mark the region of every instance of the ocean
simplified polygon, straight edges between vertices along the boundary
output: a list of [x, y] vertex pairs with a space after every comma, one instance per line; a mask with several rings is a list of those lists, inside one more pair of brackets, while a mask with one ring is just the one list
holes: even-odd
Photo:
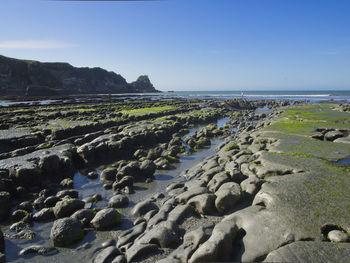
[[350, 102], [350, 90], [312, 90], [302, 91], [272, 90], [244, 91], [217, 91], [176, 91], [168, 93], [164, 93], [160, 96], [173, 96], [177, 97], [190, 98], [195, 98], [208, 100], [222, 100], [231, 99], [242, 98], [249, 100], [259, 100], [263, 99], [280, 100], [298, 100], [309, 101], [312, 103], [326, 101], [338, 101]]
[[[238, 99], [243, 98], [247, 100], [290, 100], [307, 101], [312, 103], [332, 101], [339, 102], [350, 102], [350, 90], [305, 90], [301, 91], [289, 90], [268, 90], [246, 91], [230, 91], [216, 90], [214, 91], [179, 91], [156, 93], [142, 93], [134, 94], [136, 93], [122, 94], [111, 94], [111, 96], [128, 97], [137, 95], [138, 98], [150, 97], [154, 99], [162, 99], [167, 100], [175, 98], [193, 99], [195, 98], [203, 100], [216, 101], [221, 101], [229, 99]], [[59, 102], [59, 100], [23, 101], [16, 101], [0, 100], [0, 106], [6, 107], [17, 103], [32, 104], [36, 103], [38, 104], [45, 105]], [[88, 97], [92, 98], [97, 95], [92, 94]]]

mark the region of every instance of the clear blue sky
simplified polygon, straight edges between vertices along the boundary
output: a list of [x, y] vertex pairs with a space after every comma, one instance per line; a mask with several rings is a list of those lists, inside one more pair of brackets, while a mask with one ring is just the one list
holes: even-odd
[[155, 87], [161, 90], [246, 90], [269, 89], [350, 89], [350, 0], [177, 0], [129, 2], [78, 2], [34, 0], [1, 0], [0, 9], [0, 54], [12, 57], [45, 61], [57, 61], [68, 62], [75, 66], [101, 67], [119, 73], [130, 82], [142, 74], [148, 74]]

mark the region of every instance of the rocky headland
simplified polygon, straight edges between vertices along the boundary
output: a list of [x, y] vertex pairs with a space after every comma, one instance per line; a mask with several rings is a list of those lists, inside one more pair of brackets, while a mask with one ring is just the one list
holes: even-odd
[[263, 100], [259, 101], [233, 100], [221, 102], [208, 102], [197, 100], [132, 100], [128, 99], [107, 103], [98, 101], [80, 104], [21, 106], [0, 109], [1, 128], [0, 147], [0, 217], [2, 221], [0, 235], [0, 262], [46, 262], [50, 260], [57, 262], [198, 262], [347, 262], [350, 258], [350, 196], [349, 192], [350, 116], [347, 105], [326, 104], [300, 105], [296, 102]]
[[129, 83], [120, 75], [97, 67], [93, 68], [89, 68], [85, 67], [81, 68], [74, 67], [67, 63], [45, 63], [36, 61], [15, 59], [6, 57], [0, 55], [0, 97], [20, 97], [55, 96], [83, 94], [106, 94], [129, 93], [160, 92], [154, 88], [147, 75], [140, 76], [136, 81]]

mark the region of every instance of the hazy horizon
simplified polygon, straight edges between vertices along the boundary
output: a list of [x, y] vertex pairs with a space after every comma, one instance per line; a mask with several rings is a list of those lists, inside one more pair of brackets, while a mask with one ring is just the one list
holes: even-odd
[[296, 0], [268, 0], [264, 1], [252, 0], [224, 0], [220, 1], [200, 0], [183, 0], [126, 2], [80, 1], [3, 0], [1, 4], [0, 21], [4, 26], [0, 28], [0, 55], [22, 59], [38, 60], [44, 62], [66, 62], [78, 67], [99, 67], [121, 74], [128, 82], [132, 82], [140, 75], [147, 74], [156, 88], [163, 91], [174, 90], [218, 90], [222, 91], [261, 90], [350, 90], [350, 18], [348, 14], [350, 2], [346, 0], [312, 0], [308, 1]]

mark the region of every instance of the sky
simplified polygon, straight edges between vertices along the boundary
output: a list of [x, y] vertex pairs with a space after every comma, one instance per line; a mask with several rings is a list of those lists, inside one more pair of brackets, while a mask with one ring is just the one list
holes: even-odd
[[170, 90], [314, 90], [350, 89], [350, 0], [177, 0], [143, 1], [60, 1], [38, 0], [0, 0], [0, 54], [5, 56], [49, 62], [66, 62], [78, 67], [100, 67], [120, 74], [129, 82], [136, 80], [139, 75], [148, 75], [156, 88], [163, 91]]

